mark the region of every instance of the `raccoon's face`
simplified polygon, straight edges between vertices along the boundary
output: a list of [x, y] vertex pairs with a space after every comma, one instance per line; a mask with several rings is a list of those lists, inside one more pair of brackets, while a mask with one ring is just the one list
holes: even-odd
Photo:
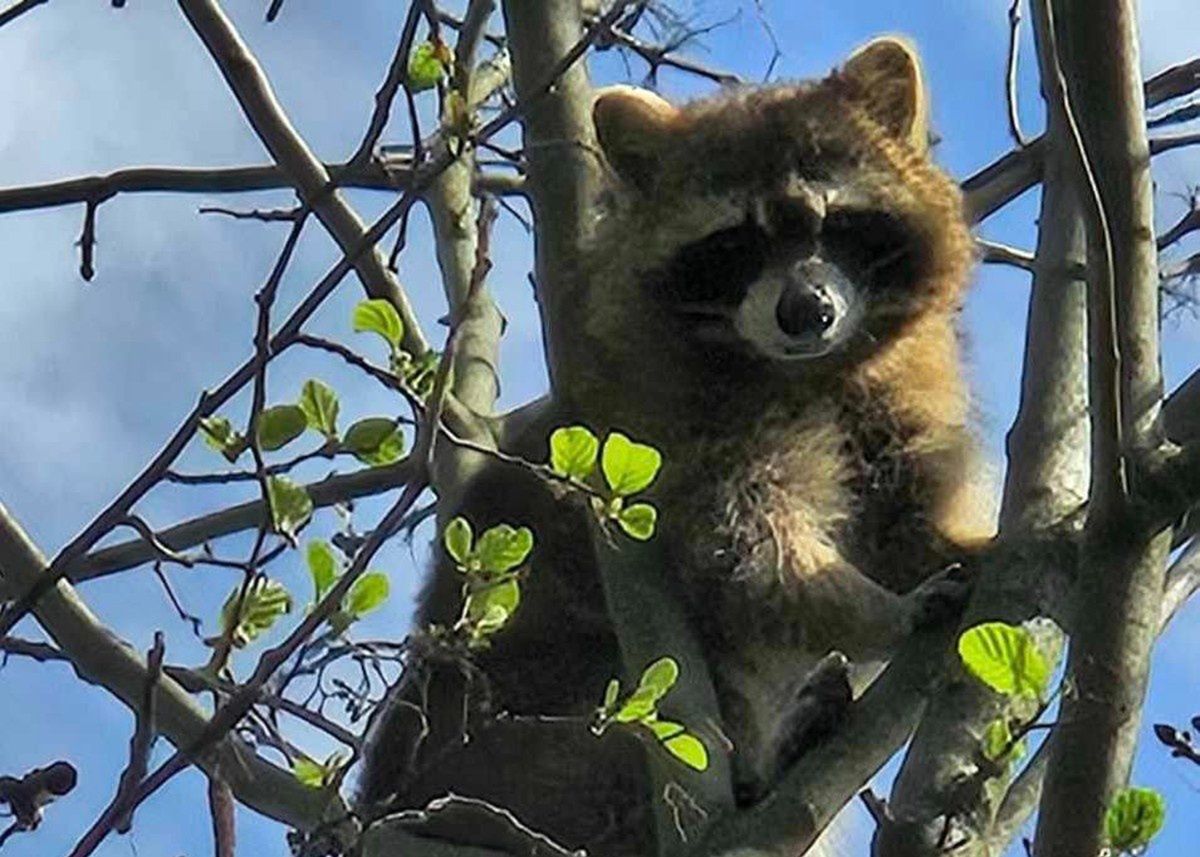
[[920, 244], [902, 220], [884, 211], [864, 207], [841, 190], [794, 181], [780, 194], [753, 199], [740, 222], [716, 229], [679, 248], [666, 263], [651, 274], [648, 286], [663, 299], [667, 311], [685, 317], [687, 330], [706, 343], [743, 350], [774, 361], [802, 361], [834, 355], [870, 343], [907, 312], [912, 287], [920, 271]]
[[646, 91], [622, 87], [602, 93], [593, 108], [598, 134], [607, 159], [630, 191], [632, 217], [645, 266], [644, 286], [664, 311], [685, 321], [676, 329], [704, 343], [783, 363], [862, 354], [926, 308], [940, 286], [936, 282], [951, 262], [962, 269], [967, 234], [955, 188], [927, 163], [924, 99], [915, 55], [905, 43], [883, 38], [854, 53], [840, 72], [819, 83], [750, 90], [679, 108]]

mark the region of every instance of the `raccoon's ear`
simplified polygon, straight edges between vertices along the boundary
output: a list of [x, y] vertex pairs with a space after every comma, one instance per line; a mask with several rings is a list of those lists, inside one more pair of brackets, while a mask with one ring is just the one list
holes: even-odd
[[927, 97], [919, 59], [914, 46], [906, 40], [893, 36], [885, 36], [873, 40], [852, 53], [841, 69], [841, 76], [853, 82], [860, 93], [865, 110], [880, 126], [922, 153], [927, 150], [929, 133]]
[[680, 125], [681, 111], [656, 94], [647, 90], [629, 86], [613, 86], [600, 90], [593, 104], [593, 120], [601, 147], [609, 163], [622, 178], [643, 189], [648, 188], [657, 172], [660, 159]]

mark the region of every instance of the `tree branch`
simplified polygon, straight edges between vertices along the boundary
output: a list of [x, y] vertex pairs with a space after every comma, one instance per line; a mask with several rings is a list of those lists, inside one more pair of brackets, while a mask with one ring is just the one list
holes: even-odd
[[[142, 705], [148, 667], [136, 652], [99, 622], [67, 582], [61, 581], [33, 607], [38, 620], [59, 650], [68, 657], [76, 670], [87, 681], [105, 687], [134, 712]], [[206, 771], [223, 760], [229, 763], [224, 769], [240, 802], [257, 811], [298, 829], [309, 829], [322, 819], [329, 797], [300, 784], [290, 772], [282, 770], [262, 759], [240, 741], [226, 736], [198, 761]], [[203, 734], [209, 721], [205, 712], [177, 683], [163, 676], [157, 684], [157, 723], [161, 733], [177, 746], [189, 746]], [[0, 505], [0, 575], [9, 586], [28, 588], [48, 573], [47, 562], [6, 510]]]
[[[973, 221], [980, 221], [1035, 185], [1040, 177], [1040, 164], [1045, 155], [1045, 139], [1040, 136], [1029, 142], [1028, 146], [1011, 151], [966, 179], [962, 183], [967, 209]], [[1145, 82], [1145, 106], [1151, 107], [1200, 89], [1200, 57], [1159, 72]]]
[[[1135, 749], [1152, 645], [1158, 630], [1170, 531], [1152, 532], [1133, 523], [1126, 498], [1109, 495], [1113, 489], [1093, 463], [1093, 479], [1068, 673], [1076, 691], [1064, 700], [1052, 735], [1048, 773], [1039, 816], [1036, 851], [1042, 857], [1099, 853], [1102, 843], [1103, 817], [1113, 793], [1126, 783]], [[1052, 11], [1060, 14], [1047, 25], [1060, 35], [1062, 69], [1069, 80], [1080, 132], [1114, 236], [1121, 236], [1113, 248], [1113, 274], [1117, 308], [1116, 331], [1120, 356], [1119, 374], [1123, 449], [1135, 454], [1160, 448], [1159, 410], [1162, 396], [1158, 343], [1158, 280], [1143, 89], [1140, 81], [1135, 3], [1130, 0], [1059, 0]], [[1093, 398], [1092, 410], [1110, 406]], [[1089, 229], [1089, 243], [1104, 240]]]
[[[180, 7], [204, 43], [242, 108], [247, 120], [300, 195], [329, 231], [344, 253], [348, 254], [362, 242], [366, 230], [362, 221], [332, 186], [330, 176], [293, 127], [278, 102], [262, 69], [216, 0], [178, 0]], [[429, 349], [408, 299], [387, 267], [381, 251], [372, 246], [355, 257], [354, 267], [368, 294], [375, 298], [386, 299], [394, 305], [404, 322], [403, 347], [416, 357]]]

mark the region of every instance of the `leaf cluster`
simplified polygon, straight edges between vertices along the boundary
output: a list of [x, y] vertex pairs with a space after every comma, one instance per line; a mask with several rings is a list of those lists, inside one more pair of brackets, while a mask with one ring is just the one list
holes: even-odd
[[534, 542], [533, 533], [529, 528], [500, 524], [485, 531], [476, 539], [470, 524], [464, 517], [456, 517], [443, 530], [443, 545], [460, 573], [464, 575], [464, 608], [454, 630], [465, 634], [469, 646], [476, 648], [488, 646], [490, 636], [505, 626], [519, 605], [521, 597], [519, 571], [531, 552]]
[[550, 467], [554, 473], [586, 489], [592, 495], [592, 508], [601, 523], [615, 522], [629, 537], [642, 541], [648, 540], [655, 533], [658, 513], [654, 506], [645, 502], [628, 503], [630, 497], [643, 491], [651, 485], [661, 468], [662, 457], [658, 450], [648, 445], [634, 442], [620, 432], [612, 432], [606, 437], [602, 446], [595, 434], [581, 424], [556, 429], [550, 436]]
[[602, 704], [595, 710], [591, 730], [598, 735], [617, 723], [640, 726], [649, 731], [663, 748], [681, 762], [698, 771], [705, 771], [709, 765], [706, 746], [681, 723], [660, 718], [659, 703], [677, 682], [680, 667], [672, 657], [662, 657], [652, 663], [643, 671], [636, 688], [624, 696], [621, 695], [620, 682], [614, 678], [608, 684]]

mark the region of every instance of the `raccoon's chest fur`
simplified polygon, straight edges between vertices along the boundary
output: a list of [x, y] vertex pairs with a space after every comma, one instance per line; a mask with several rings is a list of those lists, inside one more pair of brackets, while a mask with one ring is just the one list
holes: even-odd
[[[843, 561], [893, 591], [905, 592], [934, 573], [938, 540], [930, 519], [936, 486], [928, 484], [926, 458], [938, 450], [918, 428], [908, 426], [865, 396], [841, 393], [774, 405], [754, 421], [712, 421], [706, 426], [691, 426], [696, 434], [684, 440], [668, 441], [661, 498], [665, 529], [686, 589], [698, 585], [701, 602], [711, 605], [713, 596], [735, 613], [742, 608], [755, 619], [750, 626], [769, 636], [800, 634], [792, 594], [807, 578]], [[696, 614], [707, 624], [725, 625], [728, 617], [712, 617], [706, 608]]]

